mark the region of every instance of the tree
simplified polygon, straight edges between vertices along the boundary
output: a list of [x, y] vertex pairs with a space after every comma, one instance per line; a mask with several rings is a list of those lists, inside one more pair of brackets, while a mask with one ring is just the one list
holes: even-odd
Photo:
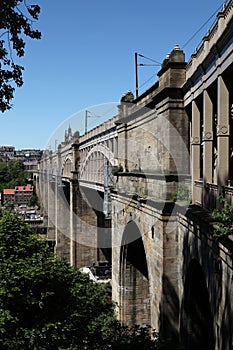
[[19, 87], [23, 85], [23, 79], [22, 74], [24, 67], [15, 63], [15, 57], [23, 57], [25, 53], [25, 38], [29, 37], [33, 39], [41, 39], [41, 33], [37, 30], [33, 30], [33, 21], [38, 20], [38, 16], [40, 12], [40, 7], [37, 5], [27, 5], [26, 0], [1, 0], [0, 5], [0, 109], [2, 113], [12, 107], [10, 102], [14, 96], [15, 85]]
[[64, 260], [56, 259], [49, 249], [46, 242], [38, 238], [27, 224], [12, 211], [3, 212], [0, 224], [0, 349], [100, 349], [110, 342], [110, 338], [116, 322], [114, 308], [107, 298], [106, 287], [91, 282], [87, 275], [82, 274], [75, 268], [68, 265]]
[[18, 185], [23, 185], [21, 186], [27, 185], [30, 176], [29, 172], [25, 171], [24, 168], [24, 164], [19, 160], [11, 160], [6, 163], [7, 162], [0, 162], [0, 190], [2, 190], [5, 188], [14, 188]]
[[11, 349], [36, 350], [48, 349], [53, 350], [95, 350], [116, 349], [133, 350], [142, 348], [146, 350], [153, 349], [157, 340], [151, 340], [149, 328], [136, 326], [131, 329], [127, 326], [123, 326], [116, 320], [115, 311], [115, 305], [109, 301], [105, 285], [95, 284], [86, 274], [82, 274], [74, 267], [69, 266], [64, 260], [58, 259], [50, 251], [46, 241], [41, 239], [34, 233], [29, 225], [13, 211], [1, 211], [0, 225], [0, 349], [11, 350]]
[[36, 207], [40, 208], [40, 205], [38, 197], [36, 193], [34, 192], [32, 196], [30, 198], [28, 202], [28, 206], [33, 207], [38, 206]]

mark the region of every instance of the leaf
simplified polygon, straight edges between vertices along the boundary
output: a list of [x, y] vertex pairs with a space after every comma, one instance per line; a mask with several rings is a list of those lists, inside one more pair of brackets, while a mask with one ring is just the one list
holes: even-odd
[[14, 56], [23, 57], [25, 53], [25, 38], [29, 37], [33, 39], [41, 39], [41, 32], [36, 29], [33, 29], [33, 20], [37, 20], [40, 12], [40, 7], [37, 5], [26, 6], [26, 1], [21, 0], [17, 1], [1, 0], [0, 5], [0, 27], [3, 31], [2, 40], [0, 40], [0, 110], [3, 112], [12, 108], [11, 101], [14, 96], [15, 86], [20, 87], [23, 85], [23, 80], [22, 73], [24, 68], [14, 62]]

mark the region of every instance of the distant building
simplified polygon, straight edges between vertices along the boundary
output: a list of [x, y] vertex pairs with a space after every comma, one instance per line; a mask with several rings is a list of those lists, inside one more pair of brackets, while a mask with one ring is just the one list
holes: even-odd
[[2, 195], [2, 204], [4, 205], [8, 203], [11, 203], [20, 205], [25, 204], [25, 205], [29, 203], [30, 198], [32, 197], [34, 188], [30, 185], [25, 185], [27, 186], [16, 186], [15, 189], [4, 189]]
[[15, 147], [6, 145], [4, 146], [0, 146], [0, 161], [4, 162], [8, 162], [6, 161], [10, 160], [14, 159]]
[[20, 160], [23, 162], [25, 169], [25, 170], [30, 171], [37, 170], [39, 160], [40, 160], [42, 155], [42, 151], [41, 150], [33, 149], [25, 149], [21, 150], [16, 150], [14, 153], [14, 160]]
[[4, 204], [4, 205], [8, 203], [15, 203], [15, 189], [4, 189], [2, 195], [2, 204]]
[[0, 161], [3, 162], [7, 162], [11, 160], [19, 160], [23, 162], [26, 171], [32, 171], [37, 170], [39, 159], [40, 161], [42, 154], [44, 152], [38, 149], [29, 149], [15, 150], [15, 146], [10, 146], [4, 145], [6, 146], [0, 146]]

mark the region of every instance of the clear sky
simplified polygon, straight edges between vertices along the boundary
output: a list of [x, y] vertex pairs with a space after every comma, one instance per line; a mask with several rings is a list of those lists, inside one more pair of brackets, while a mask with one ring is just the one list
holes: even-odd
[[[187, 62], [216, 17], [215, 12], [220, 9], [224, 1], [220, 0], [198, 0], [194, 1], [174, 0], [161, 1], [157, 0], [55, 0], [34, 0], [42, 7], [39, 21], [35, 23], [34, 28], [38, 28], [42, 33], [42, 40], [27, 40], [26, 55], [18, 62], [25, 67], [23, 87], [16, 89], [12, 110], [0, 114], [0, 145], [13, 145], [16, 149], [35, 148], [44, 149], [57, 128], [73, 118], [72, 129], [79, 130], [82, 135], [84, 131], [85, 110], [94, 111], [88, 120], [88, 129], [94, 126], [110, 116], [107, 112], [102, 110], [98, 106], [112, 104], [116, 106], [123, 94], [130, 90], [135, 94], [135, 71], [134, 54], [136, 52], [161, 63], [167, 54], [171, 52], [177, 43], [184, 51]], [[160, 68], [153, 66], [138, 67], [139, 93], [144, 91], [157, 80], [156, 74]], [[138, 63], [151, 64], [154, 63], [146, 59], [140, 58]]]

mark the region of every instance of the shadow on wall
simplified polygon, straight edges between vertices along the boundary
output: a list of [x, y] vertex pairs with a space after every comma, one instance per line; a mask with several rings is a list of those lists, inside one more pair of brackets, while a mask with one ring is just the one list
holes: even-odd
[[168, 350], [177, 350], [182, 349], [179, 339], [179, 329], [176, 327], [179, 323], [179, 299], [176, 291], [175, 290], [173, 285], [167, 276], [164, 273], [163, 278], [163, 298], [160, 307], [160, 328], [159, 332], [161, 339], [161, 349]]
[[[139, 228], [132, 220], [127, 225], [123, 234], [120, 256], [120, 306], [121, 320], [128, 325], [132, 326], [136, 324], [140, 324], [149, 325], [151, 316], [148, 270], [144, 246]], [[135, 240], [131, 239], [135, 236]]]
[[216, 274], [216, 260], [218, 257], [218, 247], [210, 232], [209, 217], [207, 212], [198, 206], [191, 206], [186, 214], [187, 218], [187, 229], [185, 233], [183, 244], [183, 283], [184, 287], [181, 308], [180, 331], [184, 349], [194, 350], [198, 349], [215, 350], [214, 318], [214, 314], [218, 312], [216, 308], [217, 302], [221, 296], [221, 273]]
[[181, 318], [181, 328], [182, 340], [185, 349], [194, 350], [200, 349], [207, 350], [215, 350], [215, 343], [213, 327], [213, 317], [211, 311], [209, 297], [209, 293], [207, 288], [204, 274], [200, 265], [197, 260], [193, 259], [190, 263], [187, 271], [184, 289], [184, 295]]
[[[233, 333], [233, 311], [232, 307], [233, 293], [232, 288], [233, 284], [232, 279], [232, 257], [229, 259], [220, 252], [221, 247], [218, 240], [213, 237], [213, 233], [209, 221], [209, 214], [202, 208], [193, 206], [187, 213], [187, 231], [186, 229], [183, 245], [183, 259], [184, 293], [181, 308], [182, 312], [181, 317], [181, 330], [182, 338], [185, 348], [189, 350], [200, 349], [210, 350], [215, 349], [232, 349]], [[232, 245], [228, 238], [222, 238], [221, 243], [226, 247], [228, 251], [232, 251]]]
[[[233, 310], [230, 303], [225, 303], [225, 305], [222, 312], [222, 319], [225, 320], [222, 325], [220, 329], [221, 339], [218, 339], [218, 342], [221, 343], [221, 348], [224, 349], [233, 349]], [[231, 293], [233, 296], [233, 283], [231, 280]], [[226, 300], [229, 300], [230, 297], [227, 291], [226, 296]], [[231, 295], [231, 299], [232, 301], [232, 297]], [[230, 345], [231, 343], [231, 347], [229, 347]]]
[[[200, 222], [193, 223], [193, 220], [188, 219], [183, 243], [183, 264], [182, 268], [183, 282], [183, 294], [181, 300], [178, 294], [179, 287], [174, 279], [171, 280], [169, 274], [163, 274], [163, 298], [160, 307], [160, 333], [164, 340], [169, 341], [171, 345], [170, 349], [199, 350], [214, 350], [216, 342], [214, 328], [215, 317], [219, 312], [219, 304], [222, 297], [222, 276], [221, 265], [218, 260], [219, 254], [218, 247], [215, 240], [207, 238], [206, 231], [207, 227], [203, 226], [201, 231], [200, 226]], [[229, 306], [225, 305], [225, 318], [229, 318]], [[219, 330], [219, 334], [227, 333], [227, 326], [223, 330]], [[173, 272], [174, 266], [172, 266], [171, 276], [174, 276]], [[224, 320], [224, 324], [230, 324]], [[217, 347], [221, 349], [228, 347]], [[198, 215], [203, 215], [203, 213], [198, 213]], [[198, 261], [202, 262], [202, 267]]]

